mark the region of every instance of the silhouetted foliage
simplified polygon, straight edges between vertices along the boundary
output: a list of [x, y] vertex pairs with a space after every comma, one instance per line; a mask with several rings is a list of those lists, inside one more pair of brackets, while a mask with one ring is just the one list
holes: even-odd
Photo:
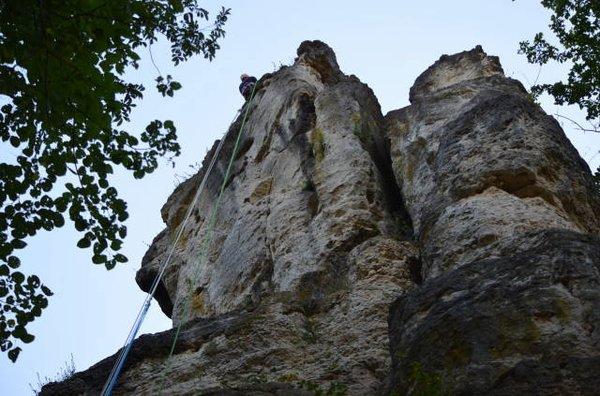
[[[600, 116], [600, 2], [596, 0], [542, 0], [541, 4], [552, 12], [551, 20], [549, 26], [558, 42], [554, 44], [546, 40], [543, 33], [537, 33], [532, 42], [524, 41], [520, 43], [520, 52], [526, 55], [529, 62], [535, 64], [544, 65], [551, 61], [570, 64], [571, 67], [566, 81], [560, 81], [550, 84], [539, 84], [532, 87], [532, 92], [535, 96], [545, 92], [554, 97], [556, 104], [576, 104], [587, 113], [587, 119], [591, 121], [597, 120]], [[597, 121], [593, 130], [598, 131]]]
[[[176, 65], [199, 53], [211, 61], [219, 47], [217, 42], [224, 34], [223, 27], [229, 13], [229, 9], [222, 9], [212, 24], [201, 30], [201, 22], [209, 20], [209, 13], [198, 5], [198, 0], [0, 0], [0, 138], [3, 142], [0, 169], [0, 348], [14, 362], [21, 351], [16, 340], [29, 344], [34, 338], [26, 329], [27, 324], [40, 316], [52, 293], [35, 275], [27, 276], [17, 270], [21, 263], [15, 252], [27, 246], [25, 240], [43, 230], [50, 231], [65, 224], [67, 216], [82, 235], [76, 246], [92, 249], [92, 263], [105, 265], [109, 269], [128, 260], [119, 252], [127, 232], [124, 222], [128, 216], [126, 204], [111, 185], [109, 176], [117, 165], [131, 172], [136, 179], [156, 170], [160, 157], [171, 159], [180, 153], [174, 122], [167, 120], [153, 120], [141, 133], [129, 133], [123, 128], [136, 104], [143, 96], [144, 86], [127, 78], [126, 72], [138, 68], [139, 52], [161, 38], [170, 43], [171, 60]], [[156, 77], [156, 87], [163, 96], [171, 96], [182, 86], [169, 75]]]

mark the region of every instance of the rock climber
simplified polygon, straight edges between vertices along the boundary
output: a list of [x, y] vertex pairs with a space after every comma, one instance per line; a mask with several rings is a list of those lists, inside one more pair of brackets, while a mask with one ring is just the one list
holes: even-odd
[[258, 80], [254, 77], [244, 73], [240, 76], [241, 82], [240, 87], [239, 85], [239, 90], [242, 95], [247, 101], [250, 97], [253, 89], [257, 81]]

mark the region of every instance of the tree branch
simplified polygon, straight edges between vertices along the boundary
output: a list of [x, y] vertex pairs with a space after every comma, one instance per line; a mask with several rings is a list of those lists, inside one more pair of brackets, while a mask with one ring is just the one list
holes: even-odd
[[580, 124], [574, 120], [568, 117], [555, 113], [554, 115], [561, 118], [565, 119], [576, 125], [578, 129], [584, 132], [589, 132], [600, 133], [600, 129], [597, 127], [592, 125], [592, 129], [588, 128], [585, 128]]

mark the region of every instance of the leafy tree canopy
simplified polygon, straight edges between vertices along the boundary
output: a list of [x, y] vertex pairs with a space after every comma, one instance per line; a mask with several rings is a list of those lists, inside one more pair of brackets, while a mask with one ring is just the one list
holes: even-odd
[[[551, 21], [549, 27], [556, 37], [558, 44], [553, 44], [546, 40], [543, 33], [537, 33], [532, 42], [524, 41], [520, 43], [520, 52], [526, 55], [529, 62], [542, 65], [552, 61], [570, 64], [570, 69], [566, 81], [534, 85], [531, 90], [535, 97], [545, 92], [554, 97], [556, 104], [578, 105], [581, 109], [586, 111], [586, 117], [591, 126], [587, 128], [573, 120], [569, 119], [582, 131], [600, 132], [600, 0], [542, 0], [541, 4], [552, 12]], [[594, 184], [596, 191], [600, 196], [600, 167], [594, 175]]]
[[545, 92], [553, 96], [557, 104], [576, 104], [582, 109], [586, 111], [588, 120], [597, 120], [600, 116], [600, 3], [596, 0], [541, 0], [542, 5], [552, 11], [550, 28], [560, 44], [555, 45], [547, 41], [542, 33], [537, 33], [532, 42], [524, 41], [520, 43], [520, 52], [526, 55], [529, 62], [536, 64], [543, 65], [551, 61], [563, 63], [569, 63], [571, 67], [566, 81], [560, 81], [550, 84], [543, 84], [535, 85], [532, 89], [533, 93], [538, 95]]
[[[175, 126], [171, 120], [153, 120], [141, 133], [131, 134], [123, 128], [137, 102], [142, 99], [145, 86], [126, 78], [126, 70], [138, 69], [141, 50], [163, 37], [170, 43], [171, 60], [176, 65], [199, 53], [211, 61], [215, 55], [229, 11], [223, 8], [210, 25], [208, 12], [194, 0], [0, 0], [0, 133], [2, 156], [0, 163], [0, 348], [14, 363], [20, 352], [19, 342], [30, 343], [34, 338], [25, 327], [43, 312], [52, 293], [36, 275], [27, 276], [17, 270], [21, 264], [16, 252], [26, 246], [25, 240], [43, 230], [50, 231], [65, 224], [65, 218], [70, 219], [81, 236], [76, 246], [91, 249], [93, 263], [105, 265], [109, 269], [128, 260], [120, 251], [126, 233], [127, 206], [109, 181], [116, 166], [131, 171], [135, 178], [141, 178], [157, 169], [159, 157], [172, 158], [180, 153]], [[182, 86], [170, 76], [157, 76], [156, 87], [163, 96], [171, 96]]]

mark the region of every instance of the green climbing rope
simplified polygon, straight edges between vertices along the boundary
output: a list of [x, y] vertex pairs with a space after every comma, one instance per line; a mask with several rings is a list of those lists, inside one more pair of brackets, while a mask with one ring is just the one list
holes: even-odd
[[[234, 148], [231, 154], [225, 174], [217, 198], [212, 207], [211, 213], [201, 245], [199, 259], [191, 281], [188, 278], [188, 291], [192, 294], [196, 292], [193, 287], [197, 283], [199, 270], [204, 263], [206, 256], [207, 250], [211, 242], [217, 215], [220, 206], [221, 200], [228, 182], [237, 153], [249, 111], [251, 102], [254, 97], [257, 84], [256, 82], [253, 87], [250, 97], [246, 103], [246, 107], [240, 128], [235, 140]], [[167, 359], [168, 362], [173, 354], [183, 324], [180, 322], [177, 327]], [[189, 313], [190, 304], [191, 298], [188, 298], [183, 310], [185, 314]], [[168, 370], [164, 370], [161, 382], [160, 394], [164, 387], [164, 379]]]

